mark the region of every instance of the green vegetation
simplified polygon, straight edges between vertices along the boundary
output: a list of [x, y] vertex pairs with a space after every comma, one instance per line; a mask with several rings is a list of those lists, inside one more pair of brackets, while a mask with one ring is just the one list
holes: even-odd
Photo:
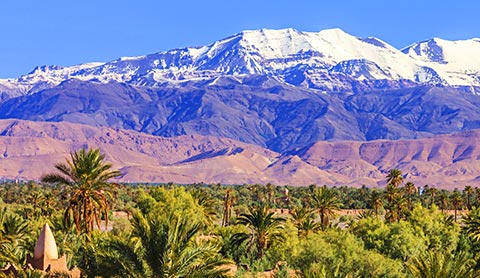
[[[73, 218], [78, 234], [83, 230], [87, 235], [91, 234], [95, 222], [99, 227], [99, 213], [103, 212], [105, 217], [108, 213], [109, 201], [111, 198], [112, 185], [107, 181], [122, 174], [118, 171], [110, 171], [112, 165], [104, 162], [105, 155], [100, 154], [100, 150], [88, 150], [82, 149], [79, 151], [71, 154], [71, 159], [66, 161], [68, 164], [59, 163], [54, 166], [61, 174], [48, 174], [42, 177], [42, 182], [53, 183], [66, 186], [66, 190], [68, 193], [68, 205], [65, 211], [64, 221], [69, 225], [71, 218]], [[107, 226], [109, 218], [105, 218]]]
[[[110, 179], [120, 175], [104, 159], [99, 150], [81, 150], [72, 154], [67, 163], [54, 166], [61, 173], [44, 176], [41, 183], [5, 183], [0, 185], [0, 266], [11, 264], [20, 267], [25, 264], [27, 255], [32, 253], [43, 223], [49, 223], [54, 233], [60, 252], [67, 254], [69, 266], [78, 266], [86, 277], [257, 277], [371, 277], [480, 277], [480, 189], [465, 185], [462, 190], [446, 191], [426, 185], [419, 187], [408, 181], [397, 168], [385, 174], [386, 188], [362, 188], [316, 186], [302, 187], [259, 185], [224, 186], [217, 184], [174, 185], [116, 184]], [[25, 277], [39, 277], [37, 272], [25, 270]]]

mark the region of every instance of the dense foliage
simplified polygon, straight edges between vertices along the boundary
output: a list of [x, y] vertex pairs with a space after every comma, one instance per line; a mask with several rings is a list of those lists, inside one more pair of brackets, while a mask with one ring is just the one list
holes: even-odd
[[[197, 184], [185, 185], [163, 184], [112, 184], [106, 180], [119, 174], [103, 164], [104, 156], [94, 149], [72, 154], [70, 164], [56, 167], [66, 176], [44, 178], [45, 183], [31, 182], [23, 183], [7, 182], [0, 185], [0, 263], [4, 266], [9, 263], [20, 267], [25, 264], [27, 254], [31, 254], [42, 225], [49, 222], [54, 233], [60, 252], [67, 254], [70, 266], [77, 265], [86, 277], [248, 277], [262, 273], [263, 277], [478, 277], [480, 266], [480, 191], [476, 187], [466, 186], [461, 190], [447, 191], [425, 185], [419, 187], [403, 179], [402, 173], [395, 169], [386, 174], [387, 187], [383, 188], [320, 187], [315, 185], [300, 187], [265, 185], [243, 185]], [[76, 173], [76, 155], [85, 156], [95, 164], [96, 177]], [[85, 216], [85, 211], [75, 209], [78, 204], [91, 205], [91, 216]], [[110, 219], [107, 229], [92, 224], [98, 220], [105, 223]], [[65, 219], [75, 219], [73, 227]], [[99, 166], [107, 176], [100, 175]]]

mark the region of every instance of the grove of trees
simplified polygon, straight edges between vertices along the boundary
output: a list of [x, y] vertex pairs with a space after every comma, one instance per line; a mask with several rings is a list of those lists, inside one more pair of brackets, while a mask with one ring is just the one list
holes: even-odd
[[[480, 277], [480, 189], [471, 185], [459, 185], [459, 189], [449, 191], [426, 185], [417, 185], [405, 180], [402, 172], [395, 168], [385, 174], [386, 187], [379, 188], [330, 187], [313, 185], [301, 187], [252, 184], [234, 185], [206, 184], [201, 183], [185, 185], [165, 184], [117, 184], [114, 179], [122, 174], [108, 163], [100, 150], [81, 150], [73, 153], [65, 162], [52, 166], [52, 173], [44, 176], [40, 182], [6, 182], [0, 185], [0, 267], [11, 263], [21, 269], [25, 264], [27, 255], [32, 253], [41, 228], [46, 222], [51, 226], [60, 252], [67, 254], [69, 266], [79, 266], [84, 277]], [[26, 277], [42, 277], [39, 273], [27, 269], [20, 273]], [[65, 277], [60, 274], [50, 273], [46, 277]]]

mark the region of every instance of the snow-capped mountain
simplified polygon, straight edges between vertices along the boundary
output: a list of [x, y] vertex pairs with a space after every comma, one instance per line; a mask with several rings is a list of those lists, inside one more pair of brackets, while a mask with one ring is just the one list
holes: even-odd
[[420, 63], [423, 63], [440, 74], [441, 78], [451, 85], [476, 86], [480, 83], [480, 39], [476, 38], [468, 40], [449, 41], [437, 38], [416, 43], [403, 49], [402, 51]]
[[420, 83], [439, 85], [466, 86], [480, 86], [480, 38], [462, 41], [449, 41], [437, 39], [416, 43], [400, 51], [375, 37], [359, 38], [346, 33], [339, 29], [330, 29], [317, 32], [301, 32], [293, 29], [271, 30], [262, 29], [251, 31], [245, 31], [206, 46], [184, 48], [137, 57], [125, 57], [106, 63], [90, 63], [70, 67], [50, 66], [42, 66], [17, 79], [0, 80], [0, 99], [30, 93], [34, 93], [42, 89], [55, 86], [68, 79], [75, 79], [105, 83], [114, 81], [144, 86], [157, 86], [165, 83], [180, 82], [184, 80], [214, 79], [218, 76], [256, 74], [267, 75], [276, 79], [293, 85], [318, 89], [326, 92], [335, 91], [350, 91], [354, 87], [352, 83], [360, 84], [368, 89], [379, 80], [400, 82], [405, 85], [410, 86]]
[[[480, 131], [480, 96], [466, 91], [480, 92], [480, 39], [448, 41], [435, 38], [414, 44], [399, 50], [376, 38], [357, 38], [338, 29], [325, 30], [317, 33], [292, 30], [262, 30], [242, 32], [206, 46], [185, 48], [136, 57], [125, 57], [105, 63], [90, 63], [67, 67], [57, 66], [41, 66], [18, 78], [0, 80], [0, 138], [3, 145], [0, 161], [9, 166], [2, 169], [15, 178], [24, 175], [32, 164], [53, 161], [51, 156], [44, 156], [46, 149], [57, 158], [63, 150], [95, 145], [112, 154], [120, 153], [117, 162], [129, 173], [138, 174], [130, 179], [139, 180], [145, 177], [155, 181], [196, 182], [200, 180], [225, 183], [260, 182], [344, 185], [353, 182], [358, 186], [384, 177], [383, 171], [397, 167], [430, 184], [439, 184], [478, 181], [479, 158], [475, 147]], [[430, 139], [412, 140], [440, 134], [458, 134]], [[396, 143], [388, 140], [413, 139]], [[9, 167], [21, 162], [21, 168]], [[156, 136], [175, 137], [167, 139]]]

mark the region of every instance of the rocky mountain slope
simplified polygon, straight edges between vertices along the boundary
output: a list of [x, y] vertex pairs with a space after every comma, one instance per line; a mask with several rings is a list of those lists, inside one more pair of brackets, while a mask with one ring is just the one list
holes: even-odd
[[[15, 79], [0, 80], [0, 119], [19, 119], [12, 128], [5, 126], [1, 138], [4, 148], [12, 150], [20, 148], [18, 162], [7, 152], [5, 158], [14, 165], [27, 165], [52, 157], [37, 153], [28, 157], [31, 149], [23, 150], [31, 142], [37, 150], [47, 149], [51, 156], [57, 158], [91, 141], [114, 153], [111, 158], [125, 169], [125, 180], [190, 182], [199, 181], [237, 183], [250, 182], [350, 184], [378, 184], [387, 168], [400, 167], [416, 178], [431, 178], [434, 183], [447, 179], [447, 183], [474, 181], [478, 157], [472, 156], [457, 161], [456, 152], [464, 145], [474, 147], [465, 134], [477, 134], [480, 124], [480, 39], [449, 41], [436, 38], [416, 43], [399, 50], [376, 38], [357, 38], [338, 29], [324, 30], [317, 33], [292, 30], [261, 30], [242, 32], [205, 46], [184, 48], [137, 57], [125, 57], [109, 62], [83, 64], [69, 67], [57, 66], [39, 66], [30, 73]], [[384, 149], [373, 150], [367, 155], [361, 151], [374, 140], [400, 140], [380, 145], [400, 150], [397, 144], [411, 146], [401, 152], [428, 152], [437, 160], [411, 154], [407, 163], [396, 156], [383, 160]], [[24, 166], [4, 166], [6, 177], [21, 177], [26, 170]], [[437, 144], [426, 137], [456, 142], [425, 150], [420, 145]], [[331, 147], [343, 149], [345, 153], [327, 156], [323, 153]], [[38, 133], [21, 135], [19, 126]], [[139, 141], [122, 139], [124, 135], [145, 138]], [[142, 140], [148, 141], [149, 151], [140, 148]], [[105, 132], [120, 134], [114, 139], [105, 137]], [[64, 140], [57, 137], [59, 131], [67, 135]], [[336, 156], [351, 153], [344, 161]], [[56, 143], [61, 151], [51, 154]], [[435, 136], [459, 133], [453, 137]], [[230, 165], [218, 170], [216, 165]]]
[[364, 38], [355, 37], [339, 29], [330, 29], [317, 32], [302, 32], [293, 29], [273, 30], [263, 29], [242, 32], [218, 41], [206, 46], [178, 49], [137, 57], [124, 57], [107, 63], [88, 63], [70, 67], [54, 66], [39, 66], [28, 74], [16, 79], [0, 80], [0, 92], [4, 98], [34, 93], [46, 88], [51, 88], [68, 79], [74, 78], [79, 80], [106, 83], [114, 81], [139, 86], [160, 86], [166, 83], [180, 83], [185, 80], [200, 80], [223, 76], [266, 75], [291, 85], [311, 88], [327, 92], [337, 91], [366, 90], [378, 87], [385, 87], [385, 83], [377, 80], [389, 80], [388, 87], [402, 87], [423, 84], [465, 86], [474, 91], [480, 84], [480, 38], [460, 41], [448, 41], [435, 38], [427, 41], [415, 43], [405, 49], [399, 50], [377, 38], [372, 37]]
[[107, 159], [123, 172], [120, 181], [193, 183], [200, 182], [233, 184], [254, 183], [267, 183], [296, 185], [319, 184], [360, 186], [364, 184], [370, 186], [382, 186], [389, 169], [396, 167], [407, 173], [406, 179], [420, 185], [427, 184], [443, 188], [453, 188], [476, 183], [480, 180], [480, 151], [476, 143], [480, 136], [480, 131], [472, 131], [464, 133], [411, 140], [357, 142], [359, 141], [319, 142], [309, 147], [287, 154], [282, 155], [257, 146], [223, 138], [199, 136], [184, 136], [167, 138], [149, 135], [132, 131], [118, 130], [110, 128], [96, 128], [86, 125], [63, 123], [36, 122], [17, 120], [0, 120], [0, 177], [12, 179], [37, 179], [43, 174], [54, 171], [54, 163], [63, 162], [68, 153], [81, 147], [99, 147], [106, 153]]
[[0, 118], [13, 118], [37, 121], [44, 121], [81, 123], [96, 126], [133, 130], [163, 136], [197, 135], [223, 137], [261, 146], [281, 153], [305, 147], [320, 141], [349, 140], [406, 139], [471, 130], [480, 127], [480, 97], [475, 95], [451, 88], [419, 87], [385, 91], [361, 92], [354, 94], [319, 94], [308, 89], [294, 88], [278, 81], [264, 76], [250, 75], [239, 80], [230, 78], [218, 78], [213, 82], [186, 82], [180, 87], [167, 85], [161, 88], [140, 87], [119, 83], [100, 84], [74, 80], [69, 80], [54, 88], [41, 91], [35, 94], [13, 98], [0, 104]]

